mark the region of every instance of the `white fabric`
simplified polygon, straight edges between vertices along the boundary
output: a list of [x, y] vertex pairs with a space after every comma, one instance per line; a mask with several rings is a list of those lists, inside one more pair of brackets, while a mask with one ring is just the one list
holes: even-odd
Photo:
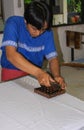
[[66, 93], [59, 96], [54, 97], [50, 99], [47, 98], [34, 93], [34, 87], [39, 87], [38, 81], [33, 78], [28, 76], [17, 80], [16, 80], [3, 83], [0, 83], [0, 130], [84, 130], [84, 102]]

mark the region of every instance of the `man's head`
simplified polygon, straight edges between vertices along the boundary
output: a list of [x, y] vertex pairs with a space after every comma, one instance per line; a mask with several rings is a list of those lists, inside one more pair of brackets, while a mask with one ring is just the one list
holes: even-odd
[[49, 7], [46, 3], [42, 2], [39, 2], [35, 1], [33, 2], [32, 2], [29, 4], [27, 6], [24, 13], [24, 17], [26, 21], [28, 28], [28, 29], [31, 28], [29, 29], [34, 29], [35, 32], [35, 30], [40, 31], [37, 33], [41, 33], [45, 31], [46, 30], [50, 29], [52, 24], [52, 15], [51, 11]]

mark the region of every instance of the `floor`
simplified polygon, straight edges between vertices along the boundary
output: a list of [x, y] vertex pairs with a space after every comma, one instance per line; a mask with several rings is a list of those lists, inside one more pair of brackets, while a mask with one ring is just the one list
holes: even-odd
[[77, 68], [64, 66], [62, 67], [61, 68], [61, 72], [63, 77], [64, 77], [67, 84], [67, 92], [72, 95], [84, 101], [84, 68]]

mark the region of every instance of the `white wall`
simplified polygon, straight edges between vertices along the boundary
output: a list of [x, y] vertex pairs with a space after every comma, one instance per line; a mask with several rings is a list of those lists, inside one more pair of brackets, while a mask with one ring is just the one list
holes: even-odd
[[63, 24], [67, 23], [67, 0], [59, 0], [61, 1], [57, 0], [59, 1], [56, 0], [56, 4], [60, 5], [60, 7], [61, 13], [59, 14], [54, 14], [53, 17], [53, 25]]
[[5, 20], [10, 16], [14, 15], [18, 15], [22, 16], [24, 12], [24, 0], [3, 0], [3, 6], [4, 20]]
[[[63, 55], [64, 61], [67, 62], [71, 61], [71, 49], [70, 48], [66, 46], [66, 30], [75, 31], [79, 32], [83, 32], [84, 34], [84, 24], [82, 25], [76, 25], [68, 26], [58, 27], [58, 32], [59, 40], [61, 48]], [[81, 49], [74, 49], [74, 53], [75, 59], [84, 58], [84, 44], [81, 44]], [[84, 41], [84, 36], [82, 36], [82, 41]]]
[[13, 0], [14, 8], [14, 15], [18, 15], [23, 16], [24, 12], [24, 0]]

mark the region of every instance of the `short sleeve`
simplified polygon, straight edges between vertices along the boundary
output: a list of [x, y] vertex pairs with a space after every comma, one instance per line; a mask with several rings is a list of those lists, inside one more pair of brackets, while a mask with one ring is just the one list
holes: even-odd
[[45, 56], [48, 60], [54, 58], [55, 56], [56, 58], [58, 54], [57, 53], [55, 45], [54, 38], [52, 30], [50, 31], [49, 31], [46, 37], [45, 46]]
[[12, 17], [8, 18], [8, 19], [5, 24], [4, 32], [2, 42], [2, 46], [3, 46], [11, 45], [17, 47], [18, 35], [18, 29], [17, 25], [18, 27], [17, 23], [13, 17]]

